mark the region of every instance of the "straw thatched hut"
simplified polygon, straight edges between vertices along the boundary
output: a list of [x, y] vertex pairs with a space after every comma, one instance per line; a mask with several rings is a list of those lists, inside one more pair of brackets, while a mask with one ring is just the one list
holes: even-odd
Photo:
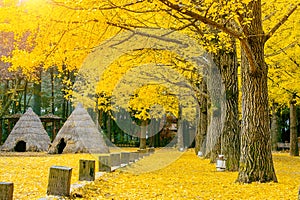
[[49, 147], [50, 143], [50, 139], [41, 122], [39, 118], [33, 111], [30, 107], [20, 118], [17, 122], [6, 140], [1, 148], [2, 151], [16, 151], [18, 152], [33, 151], [37, 152], [42, 151], [47, 151]]
[[67, 120], [59, 131], [50, 148], [49, 149], [48, 153], [52, 154], [69, 153], [109, 153], [109, 150], [106, 144], [102, 135], [98, 130], [89, 114], [83, 107], [81, 104], [78, 104], [74, 111], [71, 114]]

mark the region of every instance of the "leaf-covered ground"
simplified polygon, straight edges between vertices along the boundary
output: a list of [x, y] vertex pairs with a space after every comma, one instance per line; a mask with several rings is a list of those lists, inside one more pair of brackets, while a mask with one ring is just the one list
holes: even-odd
[[72, 168], [72, 176], [71, 183], [74, 183], [78, 181], [79, 167], [79, 159], [95, 159], [89, 154], [73, 154], [51, 155], [44, 153], [10, 153], [9, 155], [5, 154], [1, 154], [0, 161], [0, 182], [14, 182], [14, 199], [19, 200], [32, 200], [47, 196], [46, 195], [49, 172], [49, 168], [54, 165], [61, 166], [67, 166]]
[[[300, 185], [300, 158], [293, 158], [285, 153], [280, 153], [274, 154], [274, 163], [279, 183], [270, 183], [262, 184], [258, 183], [246, 184], [242, 184], [234, 183], [237, 176], [237, 172], [217, 172], [214, 165], [207, 160], [199, 158], [195, 155], [191, 149], [182, 155], [173, 151], [156, 152], [157, 153], [121, 170], [104, 175], [93, 183], [88, 185], [84, 188], [76, 191], [72, 194], [82, 195], [81, 199], [273, 199], [297, 199], [298, 189]], [[14, 199], [26, 200], [31, 199], [37, 199], [45, 196], [47, 187], [49, 168], [53, 165], [59, 165], [72, 167], [72, 183], [78, 182], [78, 165], [80, 159], [96, 159], [92, 155], [86, 154], [66, 154], [60, 155], [34, 154], [27, 155], [26, 153], [15, 155], [1, 155], [0, 162], [0, 182], [5, 181], [14, 182], [15, 186]]]
[[[84, 199], [223, 199], [283, 199], [297, 199], [298, 191], [300, 184], [300, 158], [292, 158], [285, 154], [274, 154], [274, 160], [279, 183], [268, 183], [264, 184], [260, 183], [242, 184], [235, 183], [237, 176], [237, 172], [217, 172], [215, 166], [208, 161], [197, 157], [193, 151], [189, 150], [173, 163], [166, 167], [150, 172], [150, 168], [144, 166], [148, 165], [154, 167], [161, 161], [155, 156], [145, 158], [127, 169], [117, 171], [103, 176], [93, 184], [88, 185], [80, 192]], [[168, 153], [162, 153], [158, 156], [163, 160], [169, 160], [173, 156]], [[147, 173], [139, 173], [145, 171]]]

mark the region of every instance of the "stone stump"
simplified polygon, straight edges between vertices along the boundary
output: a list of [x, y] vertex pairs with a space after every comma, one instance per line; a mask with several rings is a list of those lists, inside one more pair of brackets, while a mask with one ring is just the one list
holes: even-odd
[[117, 167], [121, 165], [121, 154], [119, 153], [112, 153], [110, 154], [111, 162], [111, 166], [113, 167]]
[[102, 172], [111, 172], [111, 158], [109, 154], [105, 155], [103, 155], [99, 156], [99, 171]]
[[129, 164], [130, 158], [130, 153], [128, 152], [121, 152], [121, 164]]
[[79, 167], [79, 181], [94, 181], [95, 179], [95, 161], [93, 160], [80, 160]]
[[137, 158], [138, 160], [138, 156], [137, 152], [130, 152], [130, 157], [129, 161], [132, 162], [136, 162]]
[[70, 194], [70, 187], [72, 171], [72, 168], [60, 166], [52, 166], [50, 169], [48, 182], [47, 195], [65, 196], [69, 196]]
[[0, 182], [0, 200], [13, 200], [13, 191], [14, 187], [13, 183], [9, 182]]

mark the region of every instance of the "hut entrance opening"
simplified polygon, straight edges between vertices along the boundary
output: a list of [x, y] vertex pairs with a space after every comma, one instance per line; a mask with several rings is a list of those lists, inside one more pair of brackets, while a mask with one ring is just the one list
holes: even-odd
[[18, 141], [14, 148], [14, 151], [19, 152], [25, 152], [26, 150], [26, 142], [22, 140], [20, 141]]
[[65, 143], [64, 138], [61, 138], [61, 139], [57, 146], [58, 154], [62, 154], [64, 149], [66, 146], [66, 141]]

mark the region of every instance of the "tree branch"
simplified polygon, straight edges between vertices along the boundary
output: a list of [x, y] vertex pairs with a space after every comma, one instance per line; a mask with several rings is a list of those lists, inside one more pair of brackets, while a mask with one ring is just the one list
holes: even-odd
[[192, 17], [192, 18], [200, 21], [205, 24], [212, 26], [219, 29], [228, 34], [238, 39], [241, 39], [243, 36], [243, 34], [231, 29], [227, 27], [222, 24], [216, 22], [200, 15], [199, 14], [184, 8], [182, 5], [176, 4], [171, 3], [169, 0], [158, 0], [167, 6], [185, 15]]
[[265, 41], [267, 41], [281, 26], [282, 25], [287, 21], [290, 16], [294, 13], [300, 4], [299, 2], [298, 4], [297, 4], [282, 18], [269, 32], [265, 37]]
[[[122, 25], [109, 22], [106, 23], [109, 25], [115, 26], [121, 28], [125, 30], [127, 30], [135, 34], [136, 34], [147, 37], [155, 38], [163, 41], [170, 42], [182, 45], [183, 43], [180, 41], [175, 39], [169, 38], [162, 36], [155, 35], [148, 33], [143, 32], [133, 29], [130, 28], [139, 28], [141, 27], [129, 27]], [[141, 28], [146, 28], [147, 27], [143, 27]]]
[[249, 63], [250, 69], [251, 74], [255, 74], [259, 68], [259, 67], [256, 61], [255, 60], [255, 56], [254, 56], [250, 46], [247, 40], [245, 39], [241, 39], [240, 41], [241, 45], [245, 52]]
[[61, 2], [57, 2], [54, 0], [49, 1], [54, 5], [59, 6], [72, 10], [94, 10], [92, 9], [99, 10], [108, 10], [120, 8], [124, 8], [135, 5], [141, 3], [142, 3], [146, 0], [138, 0], [134, 2], [129, 3], [119, 6], [112, 4], [113, 3], [109, 1], [110, 5], [111, 4], [113, 5], [104, 7], [98, 7], [90, 8], [92, 7], [87, 8], [79, 7], [72, 7], [65, 4]]

